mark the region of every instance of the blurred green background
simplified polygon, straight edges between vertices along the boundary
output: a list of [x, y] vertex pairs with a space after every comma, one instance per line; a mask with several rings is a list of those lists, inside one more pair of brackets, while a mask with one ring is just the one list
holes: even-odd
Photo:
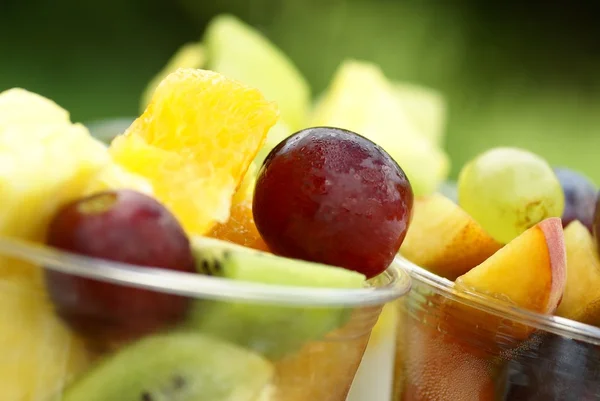
[[454, 177], [464, 162], [486, 148], [501, 145], [521, 146], [543, 155], [552, 163], [566, 165], [582, 170], [600, 184], [600, 168], [597, 160], [600, 144], [600, 29], [595, 27], [599, 6], [594, 1], [513, 2], [398, 0], [223, 0], [214, 2], [198, 0], [109, 0], [86, 2], [75, 0], [0, 0], [0, 90], [20, 86], [52, 98], [70, 111], [74, 120], [83, 121], [137, 114], [140, 96], [145, 85], [182, 43], [201, 37], [205, 25], [216, 13], [227, 12], [235, 14], [257, 27], [290, 56], [309, 80], [316, 95], [325, 88], [334, 70], [343, 58], [351, 57], [378, 62], [390, 78], [428, 85], [443, 92], [450, 104], [446, 146], [452, 159]]

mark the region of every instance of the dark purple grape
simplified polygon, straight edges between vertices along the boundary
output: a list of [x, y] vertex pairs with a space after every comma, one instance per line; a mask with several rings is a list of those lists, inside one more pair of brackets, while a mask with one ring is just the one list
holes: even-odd
[[363, 273], [368, 277], [373, 277], [385, 270], [396, 254], [406, 234], [412, 214], [413, 194], [411, 186], [402, 169], [383, 149], [369, 140], [352, 132], [336, 128], [319, 127], [303, 130], [289, 137], [272, 150], [266, 159], [257, 179], [253, 203], [253, 212], [256, 225], [265, 242], [274, 253], [289, 257], [338, 266]]
[[597, 346], [552, 334], [543, 334], [536, 338], [538, 344], [528, 349], [507, 362], [504, 373], [506, 385], [498, 387], [503, 389], [497, 400], [508, 401], [583, 401], [600, 399], [600, 351]]
[[[136, 265], [167, 269], [186, 272], [195, 272], [195, 265], [189, 241], [175, 217], [156, 200], [143, 194], [128, 190], [105, 192], [84, 198], [67, 205], [59, 211], [49, 225], [46, 242], [51, 246], [78, 254]], [[46, 282], [49, 294], [59, 314], [70, 326], [90, 340], [99, 344], [127, 341], [157, 330], [181, 320], [188, 308], [188, 300], [184, 297], [88, 279], [47, 269]]]
[[574, 171], [567, 168], [559, 167], [555, 167], [554, 171], [562, 186], [565, 197], [565, 207], [562, 218], [563, 227], [565, 227], [574, 220], [578, 220], [591, 231], [597, 190], [594, 184], [586, 177], [580, 173]]

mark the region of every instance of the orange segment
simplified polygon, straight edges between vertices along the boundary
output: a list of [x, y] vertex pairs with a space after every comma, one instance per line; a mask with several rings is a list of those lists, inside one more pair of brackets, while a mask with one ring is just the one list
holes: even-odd
[[110, 152], [116, 161], [129, 170], [145, 177], [152, 182], [155, 196], [171, 210], [190, 234], [205, 234], [218, 222], [226, 222], [229, 217], [231, 200], [245, 173], [265, 139], [267, 132], [277, 122], [278, 114], [276, 106], [266, 100], [259, 91], [211, 71], [191, 69], [180, 69], [165, 78], [158, 86], [146, 110], [123, 135], [116, 138], [111, 145]]

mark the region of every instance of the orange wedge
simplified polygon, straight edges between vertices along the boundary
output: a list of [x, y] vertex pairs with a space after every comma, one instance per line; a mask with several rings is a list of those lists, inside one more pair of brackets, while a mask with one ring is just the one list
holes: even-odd
[[248, 168], [264, 141], [268, 130], [277, 122], [278, 114], [276, 106], [266, 100], [259, 91], [215, 72], [193, 69], [179, 69], [166, 77], [158, 86], [146, 110], [123, 135], [115, 138], [109, 149], [114, 159], [125, 168], [146, 178], [153, 184], [155, 196], [175, 214], [189, 234], [205, 235], [217, 223], [228, 222], [233, 197]]

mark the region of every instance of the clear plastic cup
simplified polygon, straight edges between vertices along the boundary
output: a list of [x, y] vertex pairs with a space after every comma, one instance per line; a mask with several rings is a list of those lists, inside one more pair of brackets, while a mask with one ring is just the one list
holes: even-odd
[[396, 262], [411, 275], [412, 289], [409, 295], [399, 300], [394, 395], [393, 401], [588, 401], [600, 399], [600, 329], [560, 317], [533, 313], [482, 295], [453, 290], [452, 282], [431, 273], [399, 257]]
[[[344, 401], [366, 347], [372, 329], [384, 305], [399, 298], [410, 290], [409, 276], [394, 264], [362, 289], [308, 288], [260, 284], [186, 273], [139, 267], [66, 253], [45, 246], [0, 237], [0, 359], [0, 399], [10, 401], [58, 401], [63, 396], [68, 401], [130, 401], [171, 400], [166, 395], [190, 390], [195, 398], [172, 398], [177, 400], [296, 401]], [[185, 314], [157, 325], [156, 318], [165, 314], [149, 309], [141, 309], [126, 320], [127, 334], [123, 336], [122, 323], [98, 313], [90, 304], [79, 303], [66, 291], [48, 291], [45, 284], [48, 275], [58, 275], [69, 280], [70, 285], [99, 285], [112, 290], [116, 288], [132, 291], [128, 302], [134, 303], [148, 296], [168, 297], [169, 302], [189, 305]], [[57, 308], [49, 298], [50, 293], [63, 299], [70, 307]]]

